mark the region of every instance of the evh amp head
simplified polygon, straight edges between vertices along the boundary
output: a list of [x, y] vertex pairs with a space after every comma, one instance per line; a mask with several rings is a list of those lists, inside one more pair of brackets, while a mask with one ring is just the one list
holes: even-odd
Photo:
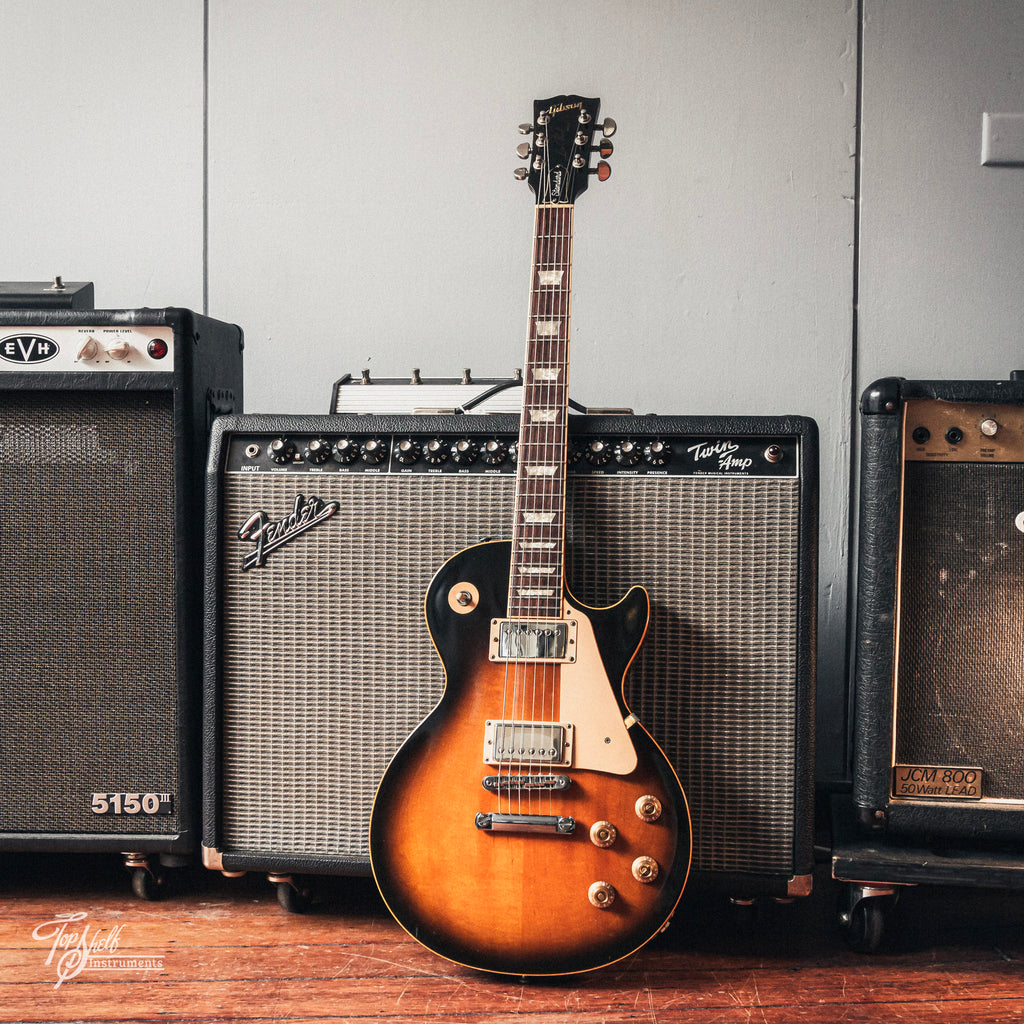
[[211, 421], [241, 401], [241, 330], [179, 308], [107, 311], [0, 309], [0, 679], [0, 850], [108, 851], [178, 855], [197, 848], [199, 687], [201, 634], [203, 471]]
[[863, 395], [854, 738], [854, 801], [865, 826], [897, 835], [965, 839], [1024, 839], [1024, 399], [1024, 381], [910, 381], [890, 377], [873, 383]]
[[[424, 623], [423, 600], [429, 581], [446, 560], [465, 546], [511, 533], [518, 416], [231, 416], [215, 423], [210, 455], [205, 708], [204, 845], [208, 867], [306, 873], [369, 873], [368, 821], [377, 784], [392, 755], [442, 695], [443, 672]], [[635, 582], [646, 587], [652, 599], [652, 624], [626, 679], [626, 701], [672, 760], [689, 796], [694, 838], [692, 879], [733, 892], [779, 895], [808, 891], [812, 862], [812, 745], [816, 551], [817, 441], [815, 424], [804, 418], [747, 419], [584, 416], [570, 417], [571, 469], [568, 475], [567, 574], [576, 597], [593, 606], [611, 605]]]

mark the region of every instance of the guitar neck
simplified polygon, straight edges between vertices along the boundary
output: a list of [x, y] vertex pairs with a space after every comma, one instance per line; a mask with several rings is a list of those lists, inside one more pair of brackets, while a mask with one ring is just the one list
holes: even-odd
[[557, 618], [561, 613], [564, 582], [564, 548], [568, 399], [567, 381], [570, 319], [573, 204], [537, 204], [535, 213], [529, 325], [524, 374], [523, 402], [519, 441], [508, 609], [509, 618]]

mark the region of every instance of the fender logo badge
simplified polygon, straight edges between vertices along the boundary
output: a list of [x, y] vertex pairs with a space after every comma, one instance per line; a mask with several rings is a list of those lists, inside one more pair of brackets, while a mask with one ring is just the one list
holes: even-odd
[[242, 559], [242, 571], [263, 566], [271, 552], [335, 514], [340, 506], [337, 501], [325, 502], [316, 496], [307, 498], [298, 493], [291, 512], [287, 516], [272, 522], [264, 511], [257, 511], [250, 516], [236, 534], [240, 540], [252, 540], [257, 546]]

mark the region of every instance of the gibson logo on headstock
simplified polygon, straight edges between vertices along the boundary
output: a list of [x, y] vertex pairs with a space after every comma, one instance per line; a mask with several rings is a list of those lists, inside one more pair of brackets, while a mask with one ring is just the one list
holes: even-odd
[[578, 109], [582, 109], [582, 100], [574, 103], [564, 103], [550, 107], [548, 113], [552, 116], [565, 111]]
[[257, 546], [242, 559], [242, 570], [263, 566], [270, 552], [295, 538], [335, 514], [340, 507], [337, 501], [325, 502], [316, 496], [306, 499], [303, 495], [297, 494], [291, 513], [276, 521], [271, 521], [264, 511], [258, 511], [252, 514], [238, 531], [239, 540], [253, 540]]

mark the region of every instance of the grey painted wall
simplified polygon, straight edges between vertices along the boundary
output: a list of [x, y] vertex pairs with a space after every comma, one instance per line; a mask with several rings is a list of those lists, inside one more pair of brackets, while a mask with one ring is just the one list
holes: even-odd
[[856, 248], [858, 5], [841, 0], [565, 0], [560, 4], [422, 0], [251, 2], [184, 0], [41, 5], [14, 0], [0, 14], [5, 159], [0, 167], [5, 227], [0, 279], [90, 279], [101, 306], [186, 305], [241, 324], [245, 330], [247, 411], [326, 411], [333, 379], [368, 366], [377, 376], [403, 375], [416, 365], [427, 375], [505, 376], [521, 362], [533, 199], [512, 176], [517, 123], [530, 117], [533, 99], [566, 91], [599, 96], [619, 125], [611, 179], [582, 196], [576, 216], [572, 393], [582, 402], [666, 413], [804, 414], [817, 419], [821, 435], [819, 744], [821, 776], [841, 776], [854, 396], [880, 374], [998, 376], [1020, 363], [1022, 170], [979, 167], [981, 112], [1023, 109], [1024, 6], [1013, 0], [865, 0], [859, 266]]

